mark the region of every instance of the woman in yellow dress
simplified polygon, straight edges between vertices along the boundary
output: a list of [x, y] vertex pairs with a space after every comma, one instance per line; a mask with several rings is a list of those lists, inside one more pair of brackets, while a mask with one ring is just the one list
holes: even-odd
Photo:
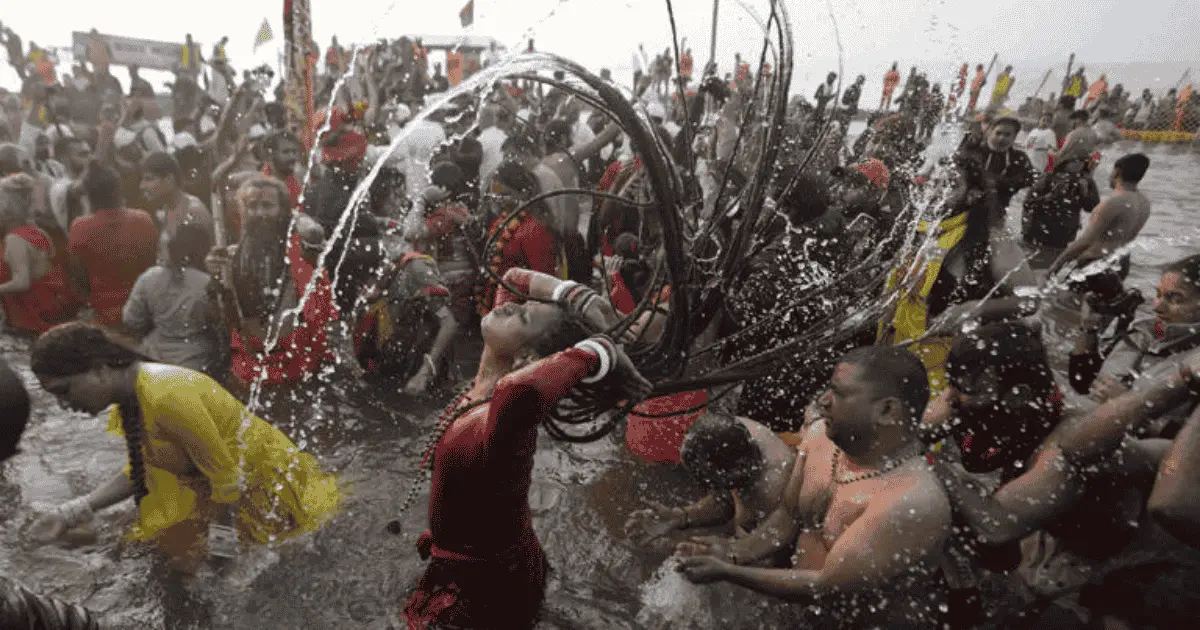
[[130, 462], [125, 472], [85, 496], [74, 499], [35, 520], [30, 532], [44, 543], [58, 538], [67, 530], [87, 522], [94, 512], [133, 497], [138, 507], [138, 519], [129, 536], [133, 539], [153, 543], [181, 568], [195, 568], [207, 547], [211, 555], [228, 556], [236, 552], [236, 541], [265, 544], [318, 528], [337, 511], [341, 501], [335, 478], [322, 472], [314, 458], [298, 449], [281, 431], [248, 412], [242, 404], [209, 376], [186, 368], [155, 363], [112, 339], [104, 330], [89, 324], [67, 323], [47, 331], [33, 345], [31, 365], [43, 388], [71, 408], [94, 414], [110, 407], [108, 431], [125, 437]]

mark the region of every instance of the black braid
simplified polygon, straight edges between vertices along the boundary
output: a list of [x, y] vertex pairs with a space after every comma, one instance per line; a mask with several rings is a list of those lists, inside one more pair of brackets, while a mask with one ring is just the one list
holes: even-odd
[[125, 438], [128, 459], [130, 466], [130, 478], [134, 486], [134, 501], [140, 507], [141, 501], [150, 493], [146, 484], [145, 465], [143, 459], [142, 441], [144, 430], [144, 422], [139, 403], [135, 399], [130, 401], [118, 404], [118, 411]]

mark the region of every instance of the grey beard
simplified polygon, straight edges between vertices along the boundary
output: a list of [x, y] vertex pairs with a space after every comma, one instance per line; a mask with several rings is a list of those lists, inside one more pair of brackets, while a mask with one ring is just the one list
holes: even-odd
[[243, 313], [249, 316], [258, 316], [267, 321], [277, 310], [282, 296], [289, 266], [286, 256], [287, 251], [286, 242], [287, 224], [285, 219], [281, 226], [272, 226], [267, 222], [247, 222], [234, 260], [233, 275], [238, 298]]

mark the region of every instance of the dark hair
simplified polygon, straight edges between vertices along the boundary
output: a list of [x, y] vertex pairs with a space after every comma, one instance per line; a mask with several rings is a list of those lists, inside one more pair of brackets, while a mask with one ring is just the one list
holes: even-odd
[[1113, 170], [1118, 173], [1121, 180], [1128, 183], [1135, 184], [1139, 183], [1144, 176], [1150, 165], [1150, 159], [1144, 153], [1133, 153], [1122, 156], [1114, 162]]
[[744, 488], [754, 483], [761, 469], [762, 453], [747, 427], [734, 417], [709, 410], [705, 413], [688, 429], [680, 449], [680, 458], [685, 469], [703, 485], [710, 489], [723, 489]]
[[992, 124], [993, 127], [1003, 125], [1008, 125], [1012, 127], [1015, 133], [1020, 133], [1022, 126], [1021, 122], [1016, 118], [1009, 116], [1002, 116], [994, 121]]
[[430, 175], [430, 183], [445, 189], [453, 194], [459, 191], [465, 183], [465, 181], [462, 171], [456, 163], [448, 161], [443, 161], [438, 163], [434, 166]]
[[170, 176], [174, 178], [177, 182], [180, 180], [180, 167], [176, 159], [169, 154], [164, 152], [154, 152], [146, 155], [141, 164], [143, 174], [148, 173], [153, 175], [158, 178]]
[[[118, 342], [97, 325], [80, 322], [71, 322], [54, 327], [39, 336], [32, 346], [30, 368], [38, 376], [69, 377], [85, 373], [101, 367], [124, 368], [140, 361], [151, 361], [148, 357]], [[138, 505], [148, 493], [142, 450], [144, 424], [140, 405], [135, 396], [130, 400], [118, 401], [118, 412], [125, 437], [135, 501]]]
[[505, 140], [502, 146], [502, 151], [506, 153], [516, 153], [538, 155], [538, 149], [533, 139], [526, 134], [522, 133], [518, 133]]
[[571, 140], [571, 127], [569, 123], [562, 119], [556, 119], [547, 124], [543, 135], [544, 143], [548, 152], [570, 146]]
[[1170, 263], [1163, 268], [1163, 273], [1179, 273], [1183, 278], [1195, 291], [1200, 292], [1200, 254], [1196, 254]]
[[12, 143], [0, 143], [0, 176], [8, 175], [21, 172], [32, 172], [33, 168], [32, 161], [28, 154], [23, 148], [16, 144]]
[[996, 400], [985, 401], [985, 407], [972, 407], [969, 416], [951, 430], [962, 448], [964, 465], [970, 472], [984, 472], [1023, 464], [1062, 419], [1061, 397], [1046, 357], [1046, 352], [1039, 333], [1025, 324], [1013, 322], [987, 324], [971, 332], [960, 335], [953, 342], [947, 361], [947, 377], [958, 389], [974, 375], [988, 368], [995, 368], [997, 380]]
[[532, 341], [532, 350], [540, 357], [545, 357], [568, 348], [582, 341], [595, 333], [583, 318], [568, 309], [559, 307], [561, 315], [555, 322]]
[[496, 181], [502, 184], [527, 200], [539, 194], [540, 187], [534, 175], [520, 163], [512, 160], [504, 160], [497, 169], [494, 177]]
[[1072, 112], [1069, 117], [1069, 120], [1074, 121], [1085, 121], [1085, 122], [1089, 119], [1090, 115], [1087, 111], [1080, 109]]
[[1069, 95], [1064, 95], [1059, 97], [1058, 102], [1058, 106], [1063, 109], [1074, 110], [1077, 101], [1075, 96]]
[[120, 177], [114, 169], [96, 160], [90, 161], [83, 179], [83, 187], [86, 195], [94, 209], [116, 209], [122, 207], [121, 184]]
[[869, 386], [876, 399], [896, 397], [910, 414], [909, 419], [914, 427], [921, 419], [930, 396], [930, 392], [926, 368], [916, 356], [904, 349], [892, 346], [869, 346], [851, 350], [839, 360], [839, 364], [853, 365], [859, 369], [858, 378]]
[[830, 195], [829, 186], [826, 180], [809, 174], [801, 174], [795, 178], [787, 189], [785, 189], [778, 200], [778, 206], [786, 215], [792, 224], [798, 226], [818, 218], [825, 214], [830, 204]]
[[204, 270], [204, 261], [212, 246], [212, 235], [206, 227], [196, 222], [184, 222], [177, 227], [167, 246], [170, 265], [181, 270], [188, 267]]
[[30, 414], [30, 398], [21, 378], [11, 368], [6, 361], [0, 360], [0, 423], [3, 423], [3, 433], [0, 433], [0, 463], [20, 452], [19, 443], [26, 428]]

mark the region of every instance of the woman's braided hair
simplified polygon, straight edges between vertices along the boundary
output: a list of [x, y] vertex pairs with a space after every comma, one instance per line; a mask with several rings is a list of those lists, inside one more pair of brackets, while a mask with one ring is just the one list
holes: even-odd
[[[31, 353], [31, 369], [37, 376], [54, 377], [69, 377], [85, 373], [102, 367], [125, 368], [139, 361], [150, 361], [148, 357], [126, 346], [95, 325], [79, 322], [71, 322], [54, 327], [41, 335], [34, 344]], [[139, 505], [148, 493], [142, 446], [144, 423], [140, 406], [135, 396], [118, 402], [119, 417], [125, 437], [135, 501]]]

